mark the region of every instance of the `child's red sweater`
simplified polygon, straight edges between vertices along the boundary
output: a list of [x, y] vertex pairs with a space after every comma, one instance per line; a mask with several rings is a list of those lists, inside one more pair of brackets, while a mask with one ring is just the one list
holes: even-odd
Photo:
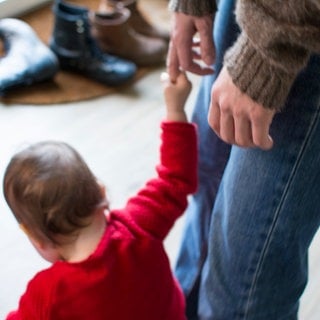
[[195, 191], [197, 182], [197, 148], [195, 126], [187, 123], [163, 122], [162, 129], [161, 161], [157, 168], [158, 176], [148, 182], [142, 190], [128, 201], [124, 209], [112, 211], [108, 217], [106, 231], [94, 253], [84, 261], [76, 263], [58, 262], [47, 269], [38, 273], [29, 283], [26, 292], [21, 298], [18, 310], [9, 314], [7, 320], [21, 319], [26, 320], [165, 320], [185, 320], [185, 307], [183, 295], [170, 269], [170, 264], [163, 245], [163, 241], [177, 219], [185, 210], [187, 203], [187, 195]]

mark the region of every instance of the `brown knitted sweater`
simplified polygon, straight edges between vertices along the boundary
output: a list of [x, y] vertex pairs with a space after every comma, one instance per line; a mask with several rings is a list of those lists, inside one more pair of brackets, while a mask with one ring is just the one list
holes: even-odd
[[[249, 95], [252, 99], [268, 108], [280, 109], [286, 98], [293, 82], [299, 72], [306, 64], [312, 53], [320, 53], [320, 0], [237, 0], [236, 15], [237, 21], [242, 31], [236, 42], [226, 53], [224, 63], [235, 84], [245, 93]], [[212, 13], [215, 7], [215, 0], [171, 0], [169, 6], [171, 10], [193, 15]]]

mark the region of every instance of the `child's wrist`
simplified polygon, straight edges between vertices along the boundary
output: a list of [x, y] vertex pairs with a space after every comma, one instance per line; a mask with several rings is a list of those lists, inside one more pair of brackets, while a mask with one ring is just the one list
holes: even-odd
[[178, 111], [174, 110], [176, 111], [167, 111], [166, 121], [177, 122], [186, 122], [188, 121], [187, 116], [185, 112], [186, 111]]

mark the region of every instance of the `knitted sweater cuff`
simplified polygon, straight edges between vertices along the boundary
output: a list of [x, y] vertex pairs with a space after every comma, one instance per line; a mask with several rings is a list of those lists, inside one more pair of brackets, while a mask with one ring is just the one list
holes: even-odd
[[170, 0], [169, 5], [169, 10], [176, 12], [181, 12], [189, 15], [198, 16], [203, 16], [208, 14], [212, 14], [216, 12], [216, 1], [214, 0], [199, 1], [191, 0]]
[[280, 110], [284, 104], [292, 84], [296, 75], [285, 73], [284, 71], [269, 63], [269, 60], [262, 56], [260, 52], [254, 48], [246, 34], [242, 33], [236, 42], [227, 52], [224, 59], [224, 63], [235, 85], [243, 92], [249, 96], [255, 101], [267, 108]]

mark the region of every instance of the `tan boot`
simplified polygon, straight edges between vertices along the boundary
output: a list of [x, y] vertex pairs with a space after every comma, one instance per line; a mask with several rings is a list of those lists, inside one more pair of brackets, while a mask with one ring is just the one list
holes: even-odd
[[130, 26], [137, 32], [146, 36], [150, 37], [159, 38], [169, 42], [170, 38], [169, 31], [162, 29], [159, 27], [152, 25], [141, 11], [137, 2], [137, 0], [101, 0], [100, 4], [100, 8], [104, 8], [112, 6], [115, 7], [124, 7], [130, 10], [131, 14], [129, 21]]
[[91, 12], [90, 18], [92, 29], [92, 34], [102, 50], [110, 54], [121, 57], [125, 59], [130, 60], [139, 66], [149, 66], [161, 64], [165, 61], [168, 46], [165, 41], [157, 38], [150, 38], [136, 32], [129, 23], [130, 15], [131, 15], [129, 10], [125, 8], [121, 9], [117, 7], [112, 12], [108, 11], [103, 13], [99, 12]]

